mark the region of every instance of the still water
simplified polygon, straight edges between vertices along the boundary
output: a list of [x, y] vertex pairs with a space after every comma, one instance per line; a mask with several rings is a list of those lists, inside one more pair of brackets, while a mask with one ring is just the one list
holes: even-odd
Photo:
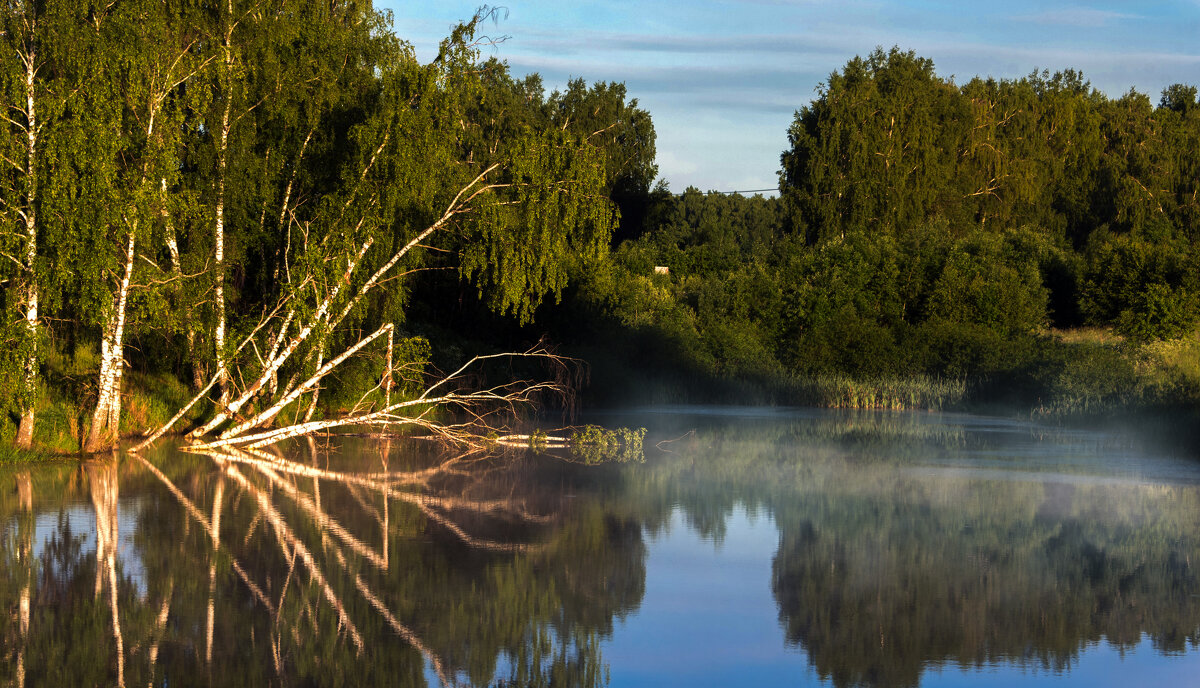
[[454, 457], [424, 443], [351, 439], [291, 444], [272, 452], [189, 455], [170, 446], [102, 461], [0, 469], [0, 678], [0, 682], [25, 686], [188, 685], [797, 686], [1200, 686], [1200, 461], [1135, 430], [1075, 429], [970, 415], [660, 406], [592, 420], [648, 428], [644, 461], [592, 463], [570, 453]]

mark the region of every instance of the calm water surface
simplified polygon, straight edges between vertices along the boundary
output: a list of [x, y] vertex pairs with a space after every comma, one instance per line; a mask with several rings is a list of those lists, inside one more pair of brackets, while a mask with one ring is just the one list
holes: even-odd
[[170, 447], [103, 460], [0, 471], [0, 682], [21, 686], [194, 685], [821, 686], [1195, 686], [1200, 678], [1200, 460], [1173, 451], [1152, 432], [1071, 429], [971, 415], [695, 407], [657, 408], [593, 418], [602, 424], [647, 426], [645, 461], [592, 464], [571, 454], [452, 457], [420, 443], [355, 440], [294, 443], [271, 453], [187, 454]]

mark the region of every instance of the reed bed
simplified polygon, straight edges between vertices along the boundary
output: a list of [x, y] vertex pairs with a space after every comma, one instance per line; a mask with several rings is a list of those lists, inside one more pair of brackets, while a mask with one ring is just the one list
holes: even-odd
[[840, 374], [821, 374], [801, 384], [800, 401], [811, 405], [829, 408], [905, 410], [940, 410], [963, 403], [967, 395], [967, 385], [965, 380], [926, 376], [858, 378]]

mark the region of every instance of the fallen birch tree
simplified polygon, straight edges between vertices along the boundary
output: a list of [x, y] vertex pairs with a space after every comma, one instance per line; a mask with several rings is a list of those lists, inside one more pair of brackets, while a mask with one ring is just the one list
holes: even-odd
[[[568, 395], [573, 362], [540, 347], [521, 352], [475, 356], [450, 374], [432, 379], [419, 394], [393, 401], [394, 379], [425, 363], [395, 360], [395, 325], [387, 322], [325, 360], [325, 345], [363, 301], [390, 278], [405, 258], [433, 235], [450, 227], [460, 216], [480, 212], [481, 205], [512, 184], [491, 182], [500, 166], [493, 163], [460, 189], [439, 217], [380, 262], [370, 275], [362, 276], [377, 239], [368, 233], [344, 260], [344, 269], [331, 281], [318, 274], [305, 274], [299, 281], [301, 288], [286, 295], [279, 306], [260, 321], [234, 353], [254, 352], [254, 358], [230, 357], [240, 388], [231, 382], [227, 403], [218, 403], [211, 416], [187, 435], [198, 448], [213, 449], [226, 446], [259, 447], [279, 441], [347, 426], [414, 426], [458, 445], [479, 445], [480, 438], [499, 427], [490, 421], [499, 413], [534, 403], [544, 394]], [[331, 418], [312, 420], [312, 406], [323, 382], [347, 361], [374, 345], [384, 351], [376, 385], [367, 390], [347, 412]], [[552, 374], [544, 381], [513, 380], [477, 389], [468, 386], [487, 362], [499, 359], [532, 359], [547, 365]], [[167, 432], [227, 374], [223, 370], [163, 427], [150, 434], [140, 448]], [[306, 395], [313, 396], [303, 421], [298, 419], [300, 404]], [[281, 369], [292, 370], [290, 382], [281, 386], [276, 383]], [[447, 411], [460, 416], [463, 422], [446, 422]], [[291, 422], [279, 420], [290, 407], [293, 411]], [[338, 262], [338, 255], [329, 255], [321, 263]], [[355, 228], [360, 230], [366, 222], [360, 219]]]

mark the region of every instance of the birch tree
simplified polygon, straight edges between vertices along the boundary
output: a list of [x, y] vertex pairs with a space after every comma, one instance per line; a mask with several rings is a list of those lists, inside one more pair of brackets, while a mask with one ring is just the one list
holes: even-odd
[[95, 152], [87, 157], [92, 167], [84, 178], [95, 195], [84, 199], [89, 208], [81, 237], [97, 260], [79, 276], [90, 283], [82, 289], [94, 298], [92, 319], [101, 329], [97, 401], [84, 449], [90, 452], [110, 446], [119, 438], [124, 351], [131, 291], [140, 258], [151, 266], [151, 277], [157, 271], [155, 261], [139, 251], [139, 243], [147, 243], [157, 219], [162, 186], [173, 187], [180, 173], [179, 151], [184, 105], [179, 91], [213, 60], [195, 51], [199, 40], [189, 6], [171, 7], [148, 1], [117, 4], [89, 14], [92, 32], [88, 54], [95, 69], [81, 84], [88, 118], [80, 123], [80, 137]]
[[[236, 362], [241, 387], [191, 434], [196, 438], [221, 429], [217, 441], [224, 444], [236, 438], [260, 443], [350, 423], [394, 424], [403, 410], [441, 404], [508, 404], [531, 400], [533, 393], [551, 388], [539, 383], [462, 393], [463, 378], [454, 373], [418, 400], [392, 401], [390, 394], [396, 363], [392, 358], [398, 311], [404, 301], [403, 277], [428, 267], [426, 246], [435, 245], [455, 258], [448, 266], [475, 283], [493, 308], [526, 320], [545, 296], [560, 293], [568, 278], [571, 261], [598, 257], [606, 250], [616, 213], [605, 195], [606, 171], [603, 152], [579, 136], [550, 128], [523, 127], [486, 150], [476, 147], [481, 128], [464, 105], [485, 92], [473, 34], [482, 14], [444, 43], [441, 60], [420, 66], [409, 47], [400, 44], [378, 69], [378, 92], [369, 99], [367, 116], [345, 132], [345, 153], [334, 181], [304, 209], [284, 207], [286, 241], [280, 251], [283, 277], [262, 304], [266, 314], [230, 353], [241, 352]], [[386, 343], [387, 354], [375, 387], [344, 418], [312, 419], [322, 381], [340, 364], [372, 345], [378, 350]], [[283, 429], [254, 431], [276, 423], [281, 416], [292, 419]], [[558, 363], [547, 351], [520, 354]], [[379, 322], [380, 314], [392, 315], [392, 321]]]
[[21, 325], [16, 333], [15, 362], [19, 367], [16, 402], [20, 418], [15, 444], [27, 450], [32, 445], [39, 364], [38, 343], [40, 326], [38, 277], [39, 185], [45, 176], [41, 162], [45, 156], [40, 140], [48, 116], [53, 119], [61, 108], [62, 98], [51, 85], [53, 78], [45, 69], [54, 39], [65, 40], [64, 36], [56, 35], [55, 7], [23, 1], [0, 5], [0, 91], [3, 110], [0, 114], [0, 211], [1, 232], [7, 271], [15, 270], [13, 306], [20, 312]]

